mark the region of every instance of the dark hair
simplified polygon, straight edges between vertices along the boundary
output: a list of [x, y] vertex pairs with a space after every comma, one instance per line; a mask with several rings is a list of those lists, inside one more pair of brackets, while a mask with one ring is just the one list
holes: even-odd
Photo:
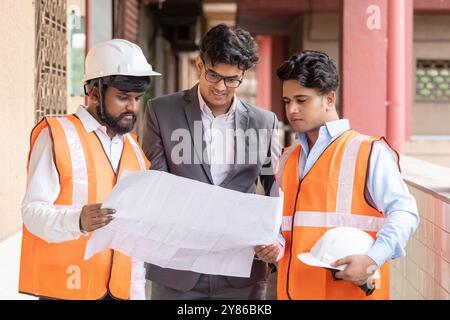
[[258, 46], [250, 33], [240, 28], [231, 28], [224, 24], [219, 24], [208, 31], [202, 39], [200, 47], [200, 55], [203, 60], [210, 62], [213, 66], [217, 63], [222, 63], [235, 66], [244, 71], [253, 67], [259, 61]]
[[307, 88], [317, 89], [322, 95], [337, 90], [339, 86], [339, 76], [335, 61], [329, 57], [326, 53], [317, 51], [302, 51], [304, 52], [294, 54], [278, 68], [277, 73], [278, 78], [282, 81], [291, 80], [296, 80], [303, 86]]

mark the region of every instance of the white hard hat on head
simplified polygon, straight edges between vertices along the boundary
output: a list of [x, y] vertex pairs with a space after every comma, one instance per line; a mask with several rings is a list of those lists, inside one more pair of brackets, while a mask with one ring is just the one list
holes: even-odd
[[86, 57], [85, 64], [85, 73], [83, 79], [84, 83], [89, 80], [114, 75], [135, 76], [139, 77], [144, 76], [160, 76], [160, 73], [153, 71], [152, 67], [147, 61], [140, 47], [134, 43], [121, 39], [113, 39], [98, 44], [91, 48]]
[[374, 239], [367, 233], [357, 228], [345, 227], [338, 227], [329, 230], [315, 243], [310, 252], [297, 254], [298, 259], [304, 263], [311, 266], [327, 268], [331, 269], [344, 270], [347, 266], [332, 267], [331, 264], [339, 259], [352, 255], [363, 255], [367, 253], [374, 243]]

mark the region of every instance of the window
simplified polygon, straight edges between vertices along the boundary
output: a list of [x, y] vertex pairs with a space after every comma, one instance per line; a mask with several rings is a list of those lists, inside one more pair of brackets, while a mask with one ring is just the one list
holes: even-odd
[[416, 102], [450, 102], [450, 60], [418, 60], [416, 70]]
[[86, 35], [85, 32], [85, 17], [81, 15], [80, 9], [73, 7], [74, 8], [69, 8], [68, 25], [70, 39], [69, 44], [70, 70], [69, 68], [69, 94], [72, 96], [84, 96], [83, 81], [84, 70], [85, 50]]

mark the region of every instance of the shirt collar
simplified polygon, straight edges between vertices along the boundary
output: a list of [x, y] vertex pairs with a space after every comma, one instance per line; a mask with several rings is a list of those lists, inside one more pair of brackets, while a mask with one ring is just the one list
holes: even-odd
[[[334, 140], [336, 137], [349, 130], [350, 128], [349, 119], [341, 119], [339, 120], [331, 121], [327, 122], [319, 128], [319, 139]], [[296, 138], [298, 139], [306, 153], [310, 152], [309, 151], [309, 146], [307, 140], [307, 135], [304, 133], [297, 133]]]
[[92, 132], [103, 126], [89, 113], [86, 106], [80, 105], [75, 114], [80, 120], [82, 123], [87, 133], [88, 133]]
[[[199, 104], [202, 112], [213, 117], [214, 117], [213, 113], [204, 100], [200, 92], [200, 86], [198, 86], [197, 92], [198, 96]], [[220, 116], [227, 117], [231, 115], [234, 115], [236, 108], [236, 97], [234, 97], [233, 100], [233, 102], [228, 112]]]
[[[90, 133], [97, 130], [97, 129], [101, 131], [105, 134], [107, 135], [107, 130], [106, 126], [101, 125], [88, 111], [86, 106], [80, 105], [75, 114], [80, 120], [85, 129], [87, 133]], [[122, 138], [122, 135], [117, 135], [113, 138]]]
[[332, 121], [325, 123], [325, 126], [329, 135], [331, 138], [335, 138], [340, 135], [346, 131], [348, 131], [350, 128], [349, 120], [347, 119], [342, 119], [338, 120]]

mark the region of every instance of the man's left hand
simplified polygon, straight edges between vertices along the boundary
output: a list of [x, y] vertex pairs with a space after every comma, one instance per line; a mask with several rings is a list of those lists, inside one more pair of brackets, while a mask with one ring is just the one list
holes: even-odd
[[352, 255], [338, 260], [332, 264], [333, 267], [337, 267], [346, 264], [347, 266], [344, 270], [336, 273], [335, 276], [337, 279], [341, 279], [347, 281], [353, 282], [355, 285], [360, 286], [367, 283], [368, 279], [373, 275], [378, 268], [377, 264], [367, 255]]

